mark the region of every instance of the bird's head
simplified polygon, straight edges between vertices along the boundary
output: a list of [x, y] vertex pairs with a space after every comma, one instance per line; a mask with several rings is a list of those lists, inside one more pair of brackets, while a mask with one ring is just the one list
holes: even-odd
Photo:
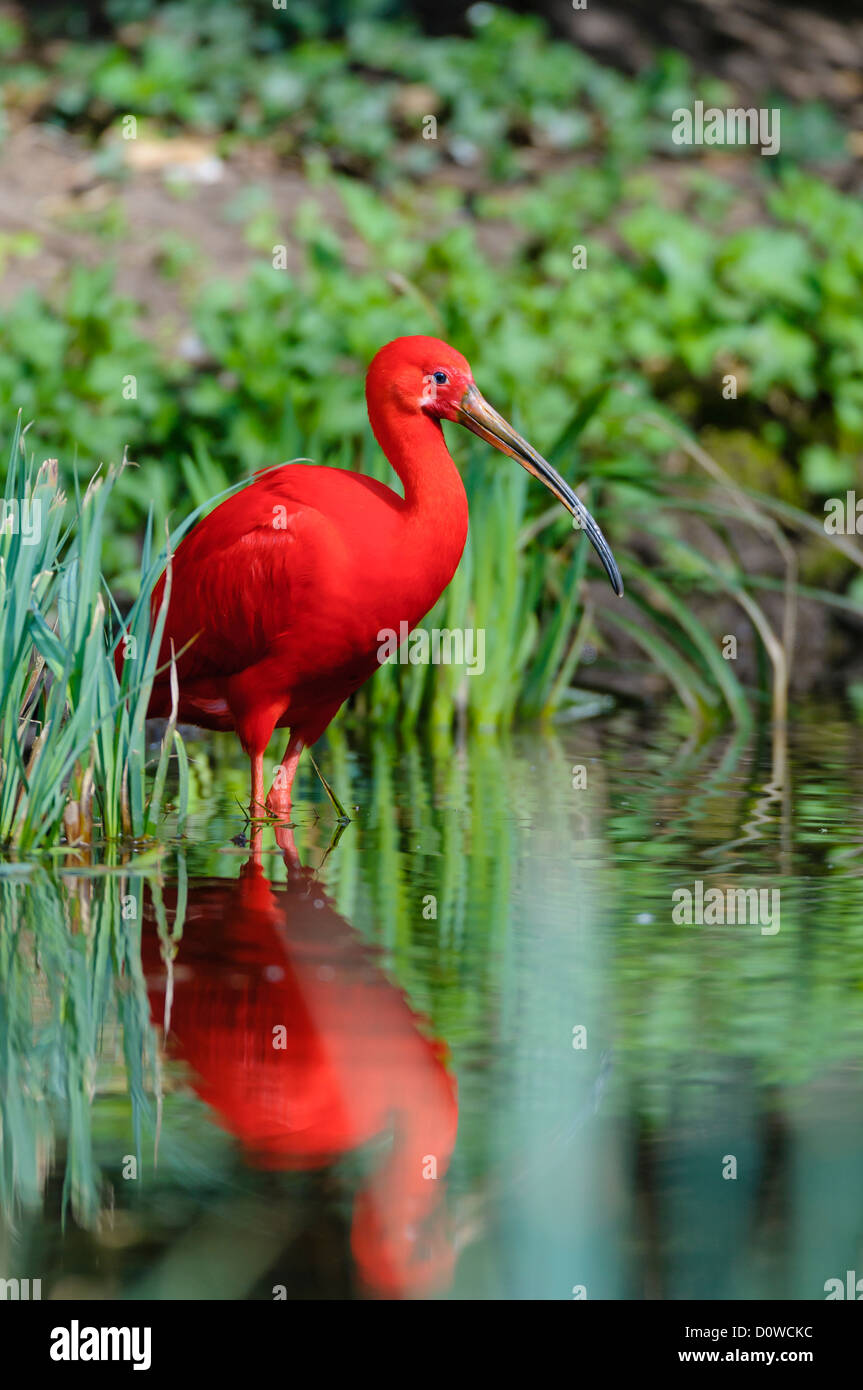
[[544, 484], [574, 517], [574, 524], [586, 532], [618, 597], [623, 595], [623, 580], [608, 543], [592, 515], [557, 471], [485, 400], [474, 382], [472, 371], [465, 357], [440, 339], [423, 336], [409, 336], [393, 340], [378, 351], [369, 367], [366, 389], [371, 413], [372, 403], [387, 402], [389, 409], [403, 415], [424, 415], [437, 421], [446, 419], [463, 425], [498, 450], [514, 459]]

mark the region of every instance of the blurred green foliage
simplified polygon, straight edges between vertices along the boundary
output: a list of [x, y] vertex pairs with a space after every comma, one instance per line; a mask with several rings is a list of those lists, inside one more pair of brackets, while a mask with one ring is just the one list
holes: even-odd
[[[836, 708], [820, 703], [801, 710], [792, 737], [793, 800], [784, 807], [771, 778], [770, 750], [756, 738], [723, 737], [692, 747], [671, 708], [654, 728], [627, 710], [606, 725], [499, 738], [470, 734], [455, 757], [450, 743], [372, 740], [357, 752], [336, 729], [329, 748], [338, 782], [365, 811], [311, 881], [356, 932], [382, 948], [381, 961], [435, 1037], [445, 1040], [459, 1087], [459, 1137], [449, 1177], [449, 1201], [470, 1240], [499, 1237], [527, 1192], [543, 1194], [557, 1154], [569, 1192], [576, 1160], [582, 1179], [603, 1125], [616, 1132], [631, 1170], [647, 1151], [651, 1183], [675, 1201], [690, 1182], [700, 1193], [698, 1241], [715, 1206], [715, 1153], [740, 1152], [726, 1137], [745, 1135], [760, 1155], [769, 1117], [783, 1120], [785, 1163], [805, 1154], [806, 1132], [817, 1142], [817, 1182], [792, 1183], [781, 1218], [761, 1224], [744, 1194], [733, 1210], [759, 1245], [785, 1261], [799, 1297], [821, 1288], [816, 1242], [800, 1240], [794, 1264], [787, 1253], [802, 1213], [822, 1222], [837, 1182], [848, 1183], [842, 1220], [829, 1234], [835, 1250], [853, 1241], [859, 1201], [859, 1071], [863, 961], [859, 833], [854, 822], [862, 774], [857, 733]], [[64, 855], [62, 881], [40, 864], [0, 875], [0, 1020], [8, 1041], [0, 1053], [0, 1223], [15, 1226], [14, 1273], [27, 1274], [28, 1240], [54, 1236], [62, 1212], [75, 1219], [73, 1251], [50, 1241], [38, 1268], [48, 1282], [83, 1271], [112, 1296], [135, 1291], [144, 1270], [158, 1282], [171, 1278], [164, 1252], [182, 1249], [179, 1278], [205, 1285], [224, 1248], [253, 1289], [255, 1262], [245, 1272], [244, 1224], [227, 1218], [219, 1203], [241, 1192], [259, 1201], [264, 1229], [282, 1207], [302, 1210], [303, 1247], [282, 1258], [304, 1263], [311, 1213], [320, 1220], [322, 1198], [296, 1172], [257, 1174], [188, 1082], [188, 1065], [159, 1045], [164, 1003], [151, 1009], [140, 957], [142, 933], [156, 930], [177, 975], [191, 969], [182, 927], [194, 918], [196, 884], [239, 875], [245, 852], [226, 853], [247, 773], [235, 744], [210, 740], [191, 751], [194, 765], [216, 759], [213, 791], [191, 805], [191, 837], [111, 870]], [[671, 922], [672, 892], [690, 878], [781, 887], [781, 931], [769, 938], [750, 926], [682, 927]], [[669, 1209], [650, 1236], [607, 1178], [613, 1151], [589, 1185], [590, 1214], [580, 1218], [558, 1202], [548, 1232], [566, 1219], [569, 1249], [598, 1211], [618, 1244], [671, 1239]], [[327, 803], [309, 765], [300, 767], [297, 838], [310, 865], [325, 856]], [[344, 1159], [329, 1166], [328, 1200], [345, 1202], [358, 1179]], [[282, 857], [265, 846], [266, 875], [277, 888], [288, 876]], [[590, 767], [588, 785], [573, 794], [569, 772], [574, 761]], [[573, 1053], [573, 1019], [588, 1027], [590, 1047]], [[162, 884], [175, 879], [179, 910], [165, 909]], [[205, 1241], [197, 1223], [208, 1210], [216, 1213]], [[138, 1181], [128, 1181], [128, 1155], [138, 1159]], [[109, 1211], [126, 1238], [113, 1243]], [[728, 1255], [739, 1272], [740, 1241]], [[757, 1278], [776, 1291], [758, 1260]], [[157, 923], [146, 922], [148, 892]], [[705, 1240], [712, 1269], [717, 1245]], [[333, 952], [331, 974], [345, 968]]]
[[[157, 118], [164, 133], [181, 127], [228, 138], [267, 137], [280, 155], [298, 157], [311, 186], [338, 197], [352, 226], [348, 245], [332, 224], [332, 202], [300, 204], [292, 227], [281, 225], [262, 188], [248, 190], [248, 236], [261, 262], [242, 289], [211, 278], [191, 311], [211, 360], [198, 372], [152, 347], [136, 329], [135, 306], [111, 295], [109, 269], [74, 274], [59, 306], [31, 293], [13, 307], [0, 328], [0, 407], [21, 405], [55, 447], [115, 458], [126, 442], [139, 459], [173, 457], [199, 436], [234, 469], [259, 467], [280, 450], [328, 452], [348, 437], [355, 448], [366, 429], [357, 376], [379, 343], [399, 332], [439, 330], [474, 357], [488, 389], [554, 434], [582, 394], [620, 371], [637, 373], [696, 425], [718, 407], [723, 372], [740, 369], [739, 401], [723, 406], [778, 452], [790, 449], [802, 464], [802, 484], [815, 492], [851, 483], [854, 457], [863, 443], [863, 334], [856, 311], [863, 279], [863, 215], [858, 202], [787, 162], [741, 151], [759, 206], [757, 224], [730, 229], [739, 199], [737, 177], [670, 144], [670, 112], [681, 104], [730, 96], [719, 82], [696, 82], [680, 55], [668, 54], [654, 71], [634, 81], [602, 67], [571, 45], [549, 40], [539, 20], [475, 5], [470, 37], [431, 38], [373, 16], [383, 5], [261, 7], [186, 0], [180, 4], [107, 4], [104, 16], [120, 27], [76, 40], [74, 16], [60, 10], [70, 34], [47, 53], [7, 18], [0, 39], [3, 100], [12, 110], [29, 82], [39, 91], [33, 115], [97, 134], [129, 112]], [[659, 452], [644, 433], [622, 445], [618, 423], [601, 417], [593, 424], [592, 451], [606, 471], [643, 474], [658, 464]], [[302, 243], [306, 265], [297, 277], [271, 268], [271, 237]], [[173, 239], [162, 258], [163, 274], [183, 277], [193, 252]], [[449, 177], [461, 163], [480, 186], [464, 193]], [[439, 121], [437, 139], [422, 139], [423, 101]], [[127, 372], [138, 377], [138, 400], [124, 401], [118, 383]], [[572, 270], [572, 245], [588, 245], [588, 274]], [[484, 228], [502, 228], [495, 256], [482, 249]], [[831, 139], [809, 153], [828, 158]], [[657, 166], [652, 153], [678, 156]], [[7, 256], [33, 251], [6, 244]]]
[[[197, 351], [184, 357], [146, 326], [146, 309], [113, 292], [112, 263], [123, 255], [121, 224], [102, 218], [106, 258], [97, 269], [76, 269], [55, 295], [26, 291], [0, 320], [0, 419], [19, 408], [38, 422], [39, 442], [63, 461], [135, 458], [115, 489], [117, 535], [106, 544], [105, 571], [135, 589], [137, 536], [151, 504], [157, 525], [256, 469], [297, 456], [389, 475], [368, 431], [362, 388], [364, 367], [381, 343], [404, 332], [436, 333], [466, 352], [483, 389], [570, 478], [585, 481], [626, 573], [636, 574], [645, 534], [658, 549], [668, 590], [648, 607], [675, 614], [671, 662], [696, 706], [740, 702], [731, 680], [720, 681], [684, 610], [694, 584], [716, 589], [715, 567], [678, 545], [670, 522], [669, 437], [661, 416], [698, 434], [733, 438], [736, 482], [820, 517], [823, 498], [854, 484], [863, 442], [863, 209], [786, 152], [766, 160], [754, 150], [703, 152], [671, 145], [671, 111], [698, 98], [723, 105], [732, 95], [720, 82], [694, 78], [681, 55], [669, 54], [636, 80], [604, 68], [570, 45], [550, 40], [540, 21], [482, 4], [472, 7], [466, 36], [433, 38], [386, 18], [381, 4], [268, 7], [188, 1], [175, 4], [107, 4], [98, 25], [64, 11], [65, 35], [48, 16], [0, 29], [0, 80], [6, 105], [94, 139], [103, 178], [129, 177], [116, 157], [118, 122], [130, 111], [158, 138], [190, 131], [215, 138], [214, 148], [237, 161], [254, 141], [302, 173], [308, 193], [285, 215], [265, 178], [251, 177], [222, 215], [242, 225], [252, 264], [239, 282], [201, 264], [196, 246], [166, 230], [157, 263], [186, 304]], [[472, 710], [482, 724], [559, 705], [578, 648], [565, 649], [554, 614], [573, 611], [576, 544], [561, 513], [535, 546], [547, 495], [503, 480], [501, 460], [474, 450], [466, 473], [474, 523], [466, 574], [445, 599], [450, 623], [469, 626], [500, 613], [491, 582], [512, 586], [506, 670], [524, 682], [503, 708]], [[854, 562], [823, 548], [802, 566], [803, 579], [846, 592]], [[791, 140], [792, 151], [825, 165], [840, 151], [842, 133], [810, 113], [806, 142]], [[418, 687], [405, 706], [411, 719], [436, 696]], [[290, 246], [292, 270], [274, 268], [277, 247]], [[493, 557], [513, 550], [518, 557], [504, 576]], [[30, 255], [34, 247], [6, 241], [5, 255]], [[587, 248], [587, 270], [574, 269], [573, 248]], [[427, 115], [437, 118], [436, 139], [422, 138]], [[736, 399], [722, 394], [729, 375], [737, 379]], [[758, 580], [738, 564], [733, 582]], [[388, 710], [385, 672], [375, 683]], [[711, 503], [687, 500], [710, 520]]]

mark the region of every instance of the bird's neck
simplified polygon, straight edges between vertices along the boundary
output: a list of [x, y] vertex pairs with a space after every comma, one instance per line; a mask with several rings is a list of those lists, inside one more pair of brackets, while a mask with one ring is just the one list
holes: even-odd
[[449, 582], [461, 557], [467, 537], [468, 521], [467, 499], [461, 478], [446, 445], [440, 423], [423, 414], [401, 414], [395, 418], [370, 410], [370, 419], [375, 436], [403, 485], [405, 530], [411, 545], [421, 550], [435, 560], [433, 568], [442, 575], [441, 589]]

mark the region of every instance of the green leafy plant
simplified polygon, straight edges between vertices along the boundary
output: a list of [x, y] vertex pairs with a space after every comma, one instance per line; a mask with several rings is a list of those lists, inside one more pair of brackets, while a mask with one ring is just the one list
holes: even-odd
[[173, 750], [179, 758], [181, 819], [187, 779], [184, 751], [171, 719], [151, 779], [148, 759], [145, 720], [166, 606], [150, 631], [150, 594], [165, 557], [151, 555], [152, 522], [145, 537], [140, 592], [125, 622], [123, 642], [133, 656], [115, 670], [111, 596], [102, 579], [101, 556], [109, 505], [119, 471], [94, 476], [83, 495], [75, 488], [75, 519], [68, 520], [68, 501], [58, 485], [56, 460], [26, 461], [19, 427], [13, 436], [6, 482], [3, 531], [0, 535], [0, 605], [4, 658], [0, 687], [0, 843], [22, 852], [57, 840], [62, 827], [69, 843], [91, 843], [97, 819], [104, 837], [152, 835], [160, 815], [168, 758]]

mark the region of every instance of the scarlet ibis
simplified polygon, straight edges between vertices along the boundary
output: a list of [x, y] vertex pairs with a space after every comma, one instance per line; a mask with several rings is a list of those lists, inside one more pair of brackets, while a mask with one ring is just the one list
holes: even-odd
[[[208, 728], [235, 730], [251, 762], [251, 817], [264, 808], [263, 754], [276, 727], [290, 727], [290, 738], [265, 808], [283, 818], [290, 812], [292, 782], [302, 750], [320, 737], [344, 702], [380, 665], [381, 632], [411, 630], [433, 606], [454, 575], [466, 542], [468, 518], [466, 493], [443, 436], [442, 420], [458, 422], [519, 463], [548, 487], [586, 532], [618, 596], [624, 591], [620, 573], [601, 529], [567, 483], [480, 394], [466, 358], [441, 339], [411, 335], [387, 343], [373, 358], [366, 377], [367, 408], [373, 433], [403, 485], [404, 495], [363, 474], [334, 468], [293, 463], [259, 474], [251, 485], [225, 500], [190, 531], [173, 557], [171, 591], [160, 654], [162, 672], [153, 690], [149, 714], [166, 716], [171, 706], [168, 666], [172, 650], [178, 653], [179, 720]], [[153, 590], [152, 615], [160, 610], [165, 576]]]
[[[291, 853], [285, 855], [287, 883], [272, 885], [253, 855], [238, 879], [199, 879], [189, 884], [182, 934], [169, 970], [165, 965], [153, 902], [145, 898], [142, 955], [154, 1022], [165, 1027], [169, 1050], [189, 1066], [192, 1086], [223, 1127], [240, 1141], [249, 1164], [271, 1170], [318, 1170], [384, 1139], [355, 1192], [351, 1233], [352, 1253], [365, 1284], [386, 1297], [414, 1297], [450, 1282], [456, 1249], [443, 1182], [455, 1145], [458, 1121], [456, 1081], [445, 1064], [444, 1048], [382, 971], [377, 953], [336, 909], [319, 879]], [[162, 898], [171, 924], [177, 911], [177, 887], [167, 883]]]

